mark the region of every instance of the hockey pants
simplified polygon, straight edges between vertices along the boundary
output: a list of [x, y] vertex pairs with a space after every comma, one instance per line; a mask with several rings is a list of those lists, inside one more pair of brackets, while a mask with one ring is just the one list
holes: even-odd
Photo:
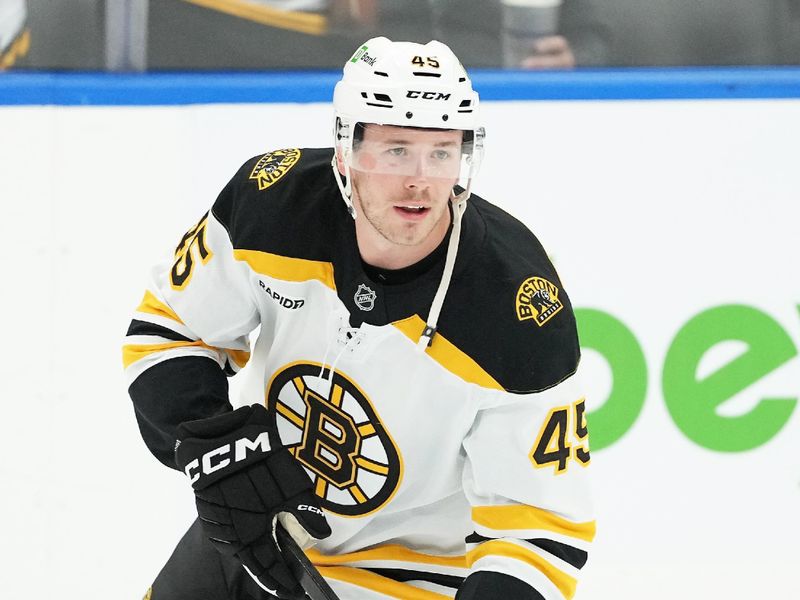
[[224, 557], [212, 546], [203, 533], [198, 519], [194, 521], [153, 583], [150, 600], [277, 600], [273, 597], [260, 589], [237, 561]]

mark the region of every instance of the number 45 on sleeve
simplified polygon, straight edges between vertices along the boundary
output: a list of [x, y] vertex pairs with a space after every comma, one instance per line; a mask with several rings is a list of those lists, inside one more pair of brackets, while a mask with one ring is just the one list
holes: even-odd
[[582, 466], [588, 465], [590, 461], [590, 454], [588, 446], [588, 432], [585, 415], [585, 399], [581, 399], [571, 405], [553, 408], [547, 416], [534, 444], [530, 452], [529, 457], [535, 468], [553, 467], [557, 475], [566, 472], [571, 459], [575, 460]]

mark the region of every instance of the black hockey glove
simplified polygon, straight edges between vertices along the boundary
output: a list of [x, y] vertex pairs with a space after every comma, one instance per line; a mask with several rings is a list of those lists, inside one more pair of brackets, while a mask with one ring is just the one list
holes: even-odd
[[261, 587], [283, 599], [300, 600], [306, 597], [299, 583], [291, 573], [279, 550], [275, 535], [276, 520], [280, 517], [280, 521], [302, 547], [313, 539], [323, 539], [331, 533], [308, 475], [285, 447], [271, 449], [268, 438], [268, 413], [262, 405], [253, 405], [211, 418], [186, 422], [180, 425], [177, 432], [176, 463], [190, 478], [195, 491], [197, 509], [204, 531], [219, 552], [237, 558]]

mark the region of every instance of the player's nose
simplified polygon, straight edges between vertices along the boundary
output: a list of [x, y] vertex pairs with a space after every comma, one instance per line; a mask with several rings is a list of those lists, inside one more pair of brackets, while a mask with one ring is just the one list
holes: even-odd
[[405, 183], [406, 187], [410, 189], [429, 188], [429, 177], [430, 169], [423, 158], [421, 157], [414, 161], [413, 169], [409, 173], [406, 178]]

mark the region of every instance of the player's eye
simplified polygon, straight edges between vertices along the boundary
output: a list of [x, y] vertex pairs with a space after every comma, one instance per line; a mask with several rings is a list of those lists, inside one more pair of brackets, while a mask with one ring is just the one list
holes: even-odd
[[407, 155], [407, 149], [404, 147], [395, 147], [387, 150], [386, 152], [390, 155], [396, 157], [401, 157]]
[[441, 149], [437, 149], [432, 153], [432, 157], [440, 161], [444, 161], [450, 158], [450, 152]]

